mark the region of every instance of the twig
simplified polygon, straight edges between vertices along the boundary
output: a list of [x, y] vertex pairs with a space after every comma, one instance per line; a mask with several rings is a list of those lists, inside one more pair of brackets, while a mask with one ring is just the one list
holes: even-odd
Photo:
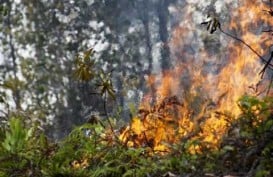
[[261, 32], [273, 32], [273, 30], [271, 29], [267, 29], [269, 30], [264, 30]]
[[246, 46], [254, 53], [265, 63], [268, 65], [266, 66], [270, 66], [271, 68], [272, 69], [273, 69], [273, 65], [272, 64], [271, 65], [269, 61], [269, 64], [268, 61], [263, 57], [248, 44], [243, 40], [231, 34], [226, 32], [221, 28], [220, 23], [219, 26], [218, 25], [220, 31], [224, 34], [242, 43]]
[[260, 159], [255, 159], [255, 160], [252, 164], [250, 171], [247, 173], [246, 177], [250, 177], [254, 175], [253, 174], [256, 168], [260, 161], [258, 160]]
[[106, 97], [107, 99], [106, 95], [107, 96], [105, 92], [104, 97], [104, 109], [106, 117], [107, 120], [110, 126], [110, 128], [114, 136], [116, 136], [114, 130], [113, 126], [108, 116], [106, 105]]
[[272, 51], [269, 59], [263, 68], [260, 72], [259, 75], [260, 73], [261, 77], [262, 79], [264, 75], [267, 68], [271, 62], [273, 58], [273, 51]]
[[146, 135], [146, 132], [145, 131], [143, 132], [146, 143], [147, 146], [151, 148], [154, 153], [154, 145], [155, 147], [154, 143], [154, 141], [152, 145], [151, 143], [148, 139]]
[[271, 7], [272, 7], [272, 0], [269, 1], [270, 10], [262, 10], [266, 12], [271, 16], [273, 16], [273, 11]]
[[[255, 54], [265, 63], [266, 63], [265, 67], [263, 69], [259, 74], [262, 74], [261, 78], [263, 78], [265, 70], [269, 67], [273, 70], [273, 65], [270, 63], [273, 57], [273, 53], [268, 61], [263, 57], [256, 51], [247, 43], [243, 40], [234, 35], [231, 34], [225, 31], [221, 28], [221, 25], [218, 19], [214, 17], [213, 17], [209, 20], [201, 23], [201, 25], [207, 25], [207, 29], [211, 34], [216, 31], [217, 28], [224, 34], [240, 42], [246, 46]], [[270, 12], [271, 12], [271, 10], [273, 15], [273, 11], [270, 8]], [[208, 17], [210, 17], [209, 15]], [[270, 2], [271, 4], [271, 1]]]

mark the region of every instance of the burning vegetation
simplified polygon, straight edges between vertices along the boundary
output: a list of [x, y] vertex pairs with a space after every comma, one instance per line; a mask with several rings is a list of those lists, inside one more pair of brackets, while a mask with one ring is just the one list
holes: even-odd
[[[119, 138], [127, 147], [149, 147], [152, 151], [164, 153], [170, 151], [173, 144], [189, 140], [197, 140], [203, 143], [205, 148], [218, 149], [224, 136], [231, 125], [242, 112], [238, 99], [243, 95], [249, 95], [262, 97], [271, 94], [271, 76], [265, 74], [265, 70], [272, 70], [270, 51], [272, 40], [266, 33], [259, 33], [265, 26], [260, 24], [266, 24], [266, 26], [273, 26], [270, 16], [271, 8], [271, 3], [263, 3], [253, 0], [239, 2], [239, 9], [233, 9], [229, 25], [225, 24], [220, 24], [220, 19], [210, 15], [208, 19], [201, 24], [207, 25], [207, 30], [214, 35], [224, 35], [227, 42], [223, 42], [223, 46], [227, 48], [217, 58], [207, 51], [199, 49], [198, 54], [189, 54], [184, 47], [188, 45], [182, 38], [189, 38], [191, 29], [195, 27], [193, 24], [186, 24], [187, 20], [182, 20], [181, 25], [174, 30], [172, 39], [169, 44], [173, 50], [173, 52], [177, 59], [177, 66], [171, 71], [164, 71], [163, 74], [150, 76], [148, 80], [148, 85], [151, 90], [156, 92], [147, 95], [152, 101], [143, 100], [140, 105], [138, 115], [132, 118], [131, 124], [122, 129]], [[201, 152], [201, 147], [196, 146], [191, 149], [192, 153]], [[193, 12], [188, 9], [184, 9], [189, 14], [184, 17], [189, 18]], [[215, 63], [207, 69], [208, 63]], [[240, 39], [236, 34], [240, 34]], [[194, 40], [194, 36], [190, 39]], [[187, 59], [183, 59], [186, 55]]]
[[[197, 157], [204, 163], [208, 163], [204, 159], [209, 161], [213, 158], [212, 164], [221, 163], [221, 169], [231, 169], [238, 172], [237, 166], [241, 165], [234, 163], [233, 157], [238, 161], [243, 160], [243, 167], [250, 170], [242, 175], [251, 176], [259, 165], [267, 162], [258, 158], [263, 153], [270, 154], [272, 150], [272, 144], [268, 140], [272, 138], [272, 101], [271, 97], [272, 73], [273, 65], [271, 64], [272, 56], [271, 47], [272, 41], [266, 32], [270, 32], [272, 30], [262, 30], [266, 26], [273, 26], [273, 22], [269, 20], [272, 15], [271, 2], [265, 3], [251, 0], [238, 2], [240, 8], [234, 8], [227, 23], [221, 24], [221, 18], [209, 13], [208, 19], [198, 25], [206, 25], [205, 30], [200, 34], [194, 34], [191, 30], [198, 27], [193, 23], [189, 23], [188, 18], [192, 18], [193, 10], [185, 8], [185, 14], [180, 25], [173, 30], [172, 37], [168, 44], [171, 50], [175, 65], [171, 70], [161, 72], [147, 77], [147, 86], [150, 90], [140, 103], [137, 114], [132, 117], [129, 125], [122, 128], [117, 136], [113, 129], [105, 134], [103, 140], [108, 145], [120, 145], [126, 149], [138, 151], [138, 156], [154, 158], [158, 155], [182, 156], [180, 160], [185, 160], [184, 166]], [[214, 35], [218, 35], [219, 41], [219, 47], [217, 56], [209, 50], [209, 46], [194, 45], [197, 35], [204, 39], [204, 43]], [[190, 165], [189, 170], [197, 174], [205, 174], [203, 170], [199, 171]], [[203, 167], [209, 171], [214, 167]], [[138, 164], [134, 159], [132, 166]], [[214, 176], [214, 174], [207, 174], [204, 176]], [[225, 174], [221, 170], [218, 174]], [[257, 98], [266, 98], [262, 101]], [[272, 172], [265, 171], [269, 174]]]
[[[97, 177], [106, 176], [162, 176], [166, 177], [191, 176], [205, 176], [209, 177], [224, 176], [273, 176], [272, 166], [273, 162], [273, 110], [272, 87], [273, 78], [272, 73], [273, 65], [271, 61], [273, 57], [271, 49], [272, 40], [267, 32], [273, 32], [268, 27], [273, 27], [271, 2], [262, 2], [255, 0], [245, 0], [238, 2], [238, 8], [233, 8], [229, 18], [225, 19], [226, 23], [221, 24], [221, 17], [211, 15], [199, 26], [190, 22], [194, 12], [191, 7], [184, 7], [184, 18], [179, 26], [173, 30], [172, 37], [167, 45], [170, 47], [175, 66], [170, 70], [147, 76], [147, 87], [150, 91], [144, 96], [139, 105], [137, 112], [128, 124], [118, 131], [117, 126], [107, 113], [106, 104], [107, 98], [115, 98], [115, 93], [111, 79], [111, 75], [101, 72], [98, 76], [93, 74], [93, 62], [89, 62], [94, 50], [90, 49], [83, 55], [83, 61], [79, 55], [76, 64], [80, 66], [75, 74], [79, 80], [88, 81], [93, 78], [98, 77], [102, 95], [104, 99], [105, 121], [95, 116], [91, 116], [87, 123], [74, 129], [60, 144], [50, 143], [43, 134], [36, 135], [36, 129], [26, 129], [20, 119], [11, 119], [9, 129], [6, 133], [0, 131], [4, 136], [0, 150], [0, 168], [0, 174], [12, 174], [15, 168], [16, 175], [22, 173], [26, 176], [93, 176]], [[199, 44], [197, 38], [201, 38], [204, 43], [212, 41], [219, 42], [219, 48], [211, 51], [209, 46]], [[192, 33], [192, 29], [204, 27], [204, 31], [199, 33]], [[15, 165], [22, 161], [19, 167]], [[218, 35], [217, 41], [213, 36]]]
[[[203, 104], [201, 110], [197, 113], [192, 110], [189, 106], [182, 102], [175, 96], [166, 97], [161, 100], [152, 106], [145, 107], [139, 109], [139, 115], [133, 118], [130, 125], [125, 128], [121, 131], [120, 140], [126, 145], [130, 147], [148, 147], [155, 152], [169, 152], [171, 146], [175, 143], [186, 141], [190, 139], [202, 139], [204, 143], [206, 143], [207, 147], [216, 148], [222, 135], [224, 134], [226, 126], [228, 120], [226, 120], [224, 114], [216, 113], [213, 116], [209, 110], [216, 106], [214, 103], [207, 101]], [[191, 152], [195, 152], [193, 148]], [[224, 116], [223, 120], [220, 119]]]

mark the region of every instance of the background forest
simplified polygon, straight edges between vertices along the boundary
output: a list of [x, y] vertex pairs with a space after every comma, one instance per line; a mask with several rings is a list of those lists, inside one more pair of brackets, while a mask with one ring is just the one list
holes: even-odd
[[80, 176], [162, 176], [166, 177], [191, 176], [273, 176], [273, 136], [272, 61], [272, 6], [271, 1], [251, 0], [224, 0], [199, 1], [193, 0], [64, 0], [60, 1], [48, 0], [0, 0], [0, 146], [0, 176], [40, 176], [69, 177]]
[[[76, 55], [90, 48], [94, 48], [95, 53], [94, 58], [96, 62], [95, 71], [112, 72], [112, 79], [116, 92], [116, 101], [108, 103], [109, 110], [117, 109], [118, 104], [124, 113], [128, 108], [125, 103], [139, 101], [141, 92], [145, 89], [144, 76], [156, 71], [161, 68], [168, 68], [171, 63], [169, 57], [170, 53], [168, 48], [163, 48], [159, 46], [166, 43], [169, 37], [171, 23], [176, 23], [170, 17], [168, 7], [175, 1], [117, 1], [113, 0], [107, 1], [45, 1], [2, 1], [1, 2], [1, 98], [7, 101], [1, 105], [1, 116], [5, 117], [15, 110], [25, 112], [32, 121], [38, 121], [43, 125], [51, 125], [47, 133], [56, 140], [68, 134], [73, 124], [80, 124], [93, 112], [101, 113], [103, 109], [102, 98], [96, 95], [96, 89], [93, 83], [80, 82], [73, 77], [73, 72]], [[159, 66], [153, 66], [153, 60], [158, 60]]]

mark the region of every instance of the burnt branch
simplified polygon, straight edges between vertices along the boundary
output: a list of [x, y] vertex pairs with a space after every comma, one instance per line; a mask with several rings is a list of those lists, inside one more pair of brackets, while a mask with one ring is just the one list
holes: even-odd
[[[179, 125], [177, 120], [175, 116], [168, 114], [170, 112], [174, 111], [175, 108], [176, 110], [176, 106], [183, 106], [183, 103], [179, 101], [177, 97], [175, 96], [170, 96], [172, 97], [167, 97], [163, 99], [158, 103], [154, 105], [149, 106], [146, 108], [142, 108], [138, 110], [139, 118], [140, 123], [142, 124], [143, 128], [140, 133], [136, 132], [134, 128], [131, 128], [135, 125], [131, 124], [129, 128], [122, 130], [121, 134], [123, 135], [125, 141], [125, 145], [128, 145], [128, 141], [132, 143], [134, 147], [139, 147], [139, 146], [152, 148], [152, 150], [163, 141], [165, 141], [160, 136], [158, 139], [158, 131], [162, 128], [162, 124], [166, 125], [168, 127], [176, 127], [176, 129]], [[159, 151], [162, 152], [166, 152], [164, 151]]]
[[158, 105], [158, 107], [157, 111], [163, 110], [164, 109], [168, 106], [176, 105], [183, 106], [183, 105], [178, 99], [176, 96], [172, 96], [172, 97], [165, 98], [161, 103], [161, 104]]
[[[273, 64], [271, 64], [272, 57], [272, 53], [269, 60], [267, 60], [262, 56], [247, 43], [243, 40], [234, 35], [231, 34], [225, 31], [221, 28], [221, 25], [217, 18], [212, 18], [209, 16], [208, 15], [209, 20], [207, 21], [202, 22], [201, 25], [207, 25], [207, 29], [211, 34], [217, 30], [218, 29], [224, 34], [238, 41], [243, 44], [247, 47], [256, 55], [257, 55], [262, 62], [265, 63], [265, 67], [263, 69], [259, 74], [261, 75], [261, 78], [263, 78], [265, 70], [268, 68], [272, 70], [273, 70]], [[273, 15], [273, 12], [270, 8], [270, 13], [271, 11]], [[269, 30], [270, 32], [272, 31], [270, 30]], [[271, 4], [271, 1], [270, 2]]]
[[224, 34], [240, 42], [246, 46], [255, 54], [260, 58], [263, 63], [266, 63], [267, 67], [268, 69], [268, 67], [273, 70], [273, 65], [269, 62], [263, 57], [255, 50], [248, 44], [243, 40], [231, 34], [226, 32], [222, 29], [220, 25], [219, 26], [219, 30]]
[[271, 9], [269, 10], [262, 10], [264, 11], [270, 15], [271, 16], [273, 16], [273, 10]]
[[[273, 30], [271, 29], [267, 29], [269, 30], [263, 30], [262, 32], [270, 33], [273, 33]], [[273, 35], [273, 34], [270, 34], [272, 35]]]
[[273, 58], [273, 51], [272, 51], [268, 61], [267, 62], [263, 68], [260, 72], [259, 74], [260, 74], [263, 79], [264, 74], [266, 70], [270, 64]]
[[270, 0], [269, 3], [270, 9], [268, 10], [262, 10], [264, 11], [270, 15], [271, 16], [273, 16], [272, 4], [272, 0]]

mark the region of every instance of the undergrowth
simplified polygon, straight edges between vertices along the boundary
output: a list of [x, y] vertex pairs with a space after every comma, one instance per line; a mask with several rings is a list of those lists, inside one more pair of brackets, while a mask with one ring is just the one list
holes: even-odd
[[[218, 150], [213, 150], [209, 149], [200, 141], [190, 139], [180, 143], [171, 145], [171, 151], [166, 154], [162, 154], [153, 152], [147, 147], [127, 147], [116, 137], [110, 129], [99, 124], [95, 124], [87, 123], [76, 128], [65, 138], [61, 141], [57, 143], [50, 141], [44, 134], [35, 127], [30, 127], [24, 123], [24, 117], [16, 116], [9, 119], [8, 126], [0, 128], [0, 176], [7, 177], [19, 177], [29, 176], [38, 177], [42, 176], [63, 177], [110, 177], [121, 176], [125, 177], [158, 176], [223, 176], [227, 175], [242, 176], [254, 176], [261, 177], [273, 175], [272, 165], [273, 161], [273, 102], [272, 98], [257, 99], [256, 97], [244, 96], [237, 102], [240, 108], [242, 113], [235, 121], [229, 123], [229, 130], [223, 138]], [[190, 153], [189, 148], [193, 146], [202, 147], [202, 153]]]

